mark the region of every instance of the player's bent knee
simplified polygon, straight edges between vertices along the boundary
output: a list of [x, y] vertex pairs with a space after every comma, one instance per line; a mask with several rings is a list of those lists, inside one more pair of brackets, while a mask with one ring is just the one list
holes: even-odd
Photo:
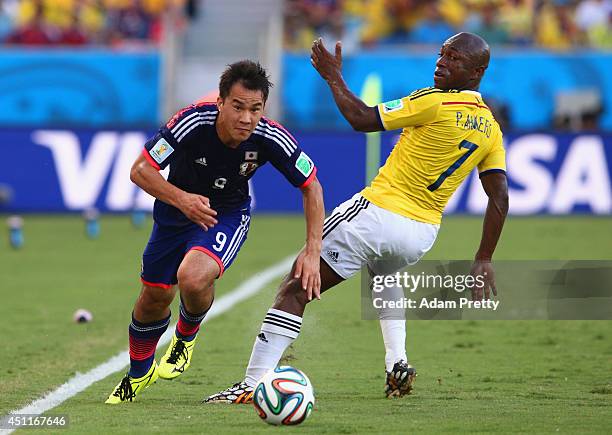
[[178, 284], [182, 294], [199, 294], [210, 291], [215, 280], [219, 275], [221, 271], [219, 265], [209, 256], [197, 250], [192, 250], [186, 255], [177, 272]]
[[305, 306], [309, 301], [308, 300], [306, 291], [301, 287], [301, 279], [290, 278], [285, 280], [279, 289], [276, 299], [277, 304], [285, 305], [286, 304], [301, 306]]
[[178, 275], [178, 285], [182, 294], [200, 294], [203, 292], [210, 292], [215, 279], [215, 274], [203, 272], [197, 273], [190, 273], [186, 272]]
[[139, 300], [139, 305], [142, 310], [151, 313], [155, 313], [163, 311], [172, 303], [175, 293], [174, 289], [165, 289], [157, 287], [153, 287], [144, 285]]

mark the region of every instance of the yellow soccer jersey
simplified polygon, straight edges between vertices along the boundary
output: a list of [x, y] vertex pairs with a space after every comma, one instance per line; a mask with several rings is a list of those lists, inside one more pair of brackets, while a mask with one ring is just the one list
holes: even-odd
[[505, 171], [505, 154], [500, 127], [483, 101], [480, 93], [473, 91], [440, 90], [435, 88], [425, 88], [416, 91], [404, 98], [378, 105], [378, 114], [385, 130], [403, 129], [400, 136], [386, 162], [370, 185], [360, 192], [367, 200], [383, 208], [421, 222], [439, 224], [445, 207], [452, 194], [477, 165], [480, 174], [490, 171]]

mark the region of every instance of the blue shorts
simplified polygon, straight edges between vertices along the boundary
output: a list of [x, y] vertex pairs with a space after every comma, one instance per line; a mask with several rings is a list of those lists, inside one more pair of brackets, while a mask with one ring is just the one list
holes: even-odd
[[218, 263], [220, 270], [219, 278], [227, 268], [229, 268], [247, 237], [250, 223], [250, 215], [249, 211], [240, 210], [235, 212], [218, 215], [217, 219], [218, 223], [212, 228], [206, 231], [194, 223], [184, 226], [163, 226], [155, 223], [148, 243], [143, 253], [141, 279], [145, 285], [168, 288], [178, 283], [177, 273], [184, 256], [191, 250], [198, 250], [205, 253]]

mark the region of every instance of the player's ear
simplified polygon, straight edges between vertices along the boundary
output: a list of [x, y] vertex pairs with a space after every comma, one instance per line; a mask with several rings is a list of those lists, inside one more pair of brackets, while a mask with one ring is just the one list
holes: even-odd
[[478, 66], [476, 69], [477, 73], [479, 78], [482, 78], [486, 70], [486, 66]]
[[223, 100], [220, 95], [219, 97], [218, 95], [217, 100], [217, 106], [220, 108], [223, 104]]

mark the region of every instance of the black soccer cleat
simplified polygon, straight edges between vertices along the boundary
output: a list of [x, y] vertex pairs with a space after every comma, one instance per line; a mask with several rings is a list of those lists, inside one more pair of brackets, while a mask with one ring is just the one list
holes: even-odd
[[227, 389], [218, 393], [214, 394], [203, 400], [204, 403], [243, 404], [249, 404], [253, 402], [253, 397], [254, 389], [247, 385], [244, 381], [235, 384]]
[[411, 366], [407, 364], [404, 360], [395, 363], [391, 372], [386, 372], [386, 376], [385, 393], [387, 398], [400, 397], [410, 394], [413, 388], [413, 384], [416, 377], [416, 370]]

